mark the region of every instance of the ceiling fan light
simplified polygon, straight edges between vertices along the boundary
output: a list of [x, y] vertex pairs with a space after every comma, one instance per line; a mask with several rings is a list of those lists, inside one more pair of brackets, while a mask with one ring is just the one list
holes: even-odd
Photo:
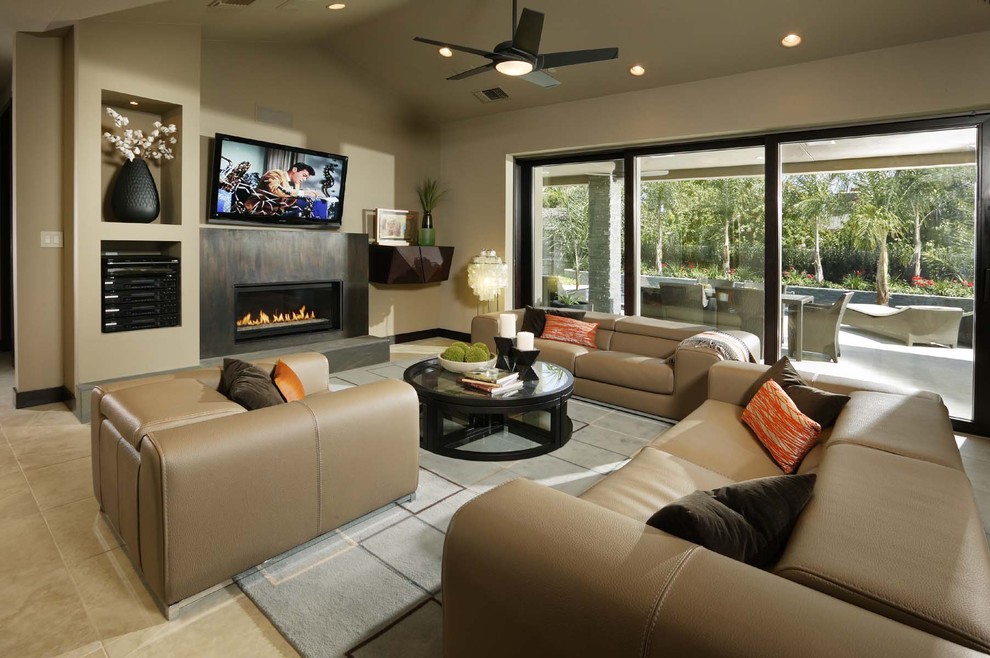
[[511, 76], [520, 76], [525, 75], [533, 71], [534, 65], [530, 62], [519, 60], [504, 60], [499, 62], [495, 65], [495, 69], [500, 73]]
[[442, 57], [449, 58], [453, 56], [453, 51], [445, 46], [438, 49], [438, 52]]

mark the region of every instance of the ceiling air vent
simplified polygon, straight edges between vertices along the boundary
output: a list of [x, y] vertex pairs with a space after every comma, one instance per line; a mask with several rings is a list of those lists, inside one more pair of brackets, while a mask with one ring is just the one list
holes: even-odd
[[496, 87], [473, 92], [474, 96], [483, 103], [487, 103], [510, 99], [509, 95], [502, 89], [498, 87]]
[[207, 6], [211, 8], [220, 8], [241, 9], [253, 4], [256, 0], [214, 0]]

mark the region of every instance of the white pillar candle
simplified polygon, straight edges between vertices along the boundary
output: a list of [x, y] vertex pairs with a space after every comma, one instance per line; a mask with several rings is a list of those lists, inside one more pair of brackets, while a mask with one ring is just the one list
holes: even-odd
[[499, 331], [499, 336], [505, 338], [516, 338], [516, 315], [511, 313], [509, 314], [500, 314], [498, 319]]
[[522, 331], [517, 334], [516, 341], [517, 350], [525, 351], [530, 351], [534, 349], [534, 334], [531, 332]]

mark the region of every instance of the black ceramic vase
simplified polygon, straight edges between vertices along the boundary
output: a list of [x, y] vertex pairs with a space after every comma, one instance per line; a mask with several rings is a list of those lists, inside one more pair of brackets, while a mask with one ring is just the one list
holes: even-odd
[[160, 202], [157, 188], [146, 161], [140, 158], [125, 161], [115, 181], [111, 196], [111, 208], [115, 219], [120, 222], [141, 223], [149, 223], [155, 220], [160, 212]]

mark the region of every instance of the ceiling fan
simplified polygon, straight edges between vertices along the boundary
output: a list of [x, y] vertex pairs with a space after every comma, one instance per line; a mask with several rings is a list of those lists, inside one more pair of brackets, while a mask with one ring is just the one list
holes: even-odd
[[543, 13], [524, 8], [517, 22], [517, 1], [512, 2], [512, 40], [499, 43], [490, 52], [478, 49], [415, 36], [416, 41], [489, 58], [490, 63], [450, 76], [447, 80], [459, 80], [494, 69], [506, 75], [516, 76], [542, 87], [555, 87], [560, 82], [546, 73], [545, 69], [614, 59], [618, 57], [618, 48], [604, 48], [540, 54], [539, 49], [544, 19]]

